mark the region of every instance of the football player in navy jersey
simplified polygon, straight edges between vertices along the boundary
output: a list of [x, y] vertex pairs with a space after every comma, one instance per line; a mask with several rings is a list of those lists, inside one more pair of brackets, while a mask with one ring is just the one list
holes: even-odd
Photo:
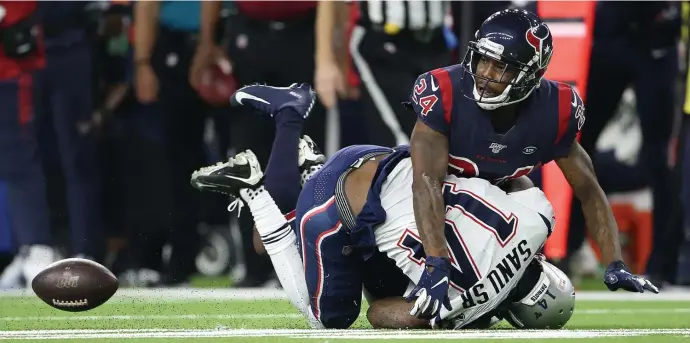
[[[610, 290], [624, 289], [631, 292], [658, 291], [648, 280], [632, 276], [622, 260], [617, 226], [605, 194], [597, 182], [590, 158], [577, 141], [576, 136], [585, 122], [583, 101], [572, 86], [543, 78], [553, 53], [554, 46], [549, 28], [538, 16], [525, 10], [509, 9], [493, 14], [483, 22], [469, 46], [465, 59], [461, 64], [430, 71], [419, 76], [411, 92], [407, 106], [413, 109], [418, 118], [410, 142], [414, 176], [414, 212], [426, 254], [426, 271], [422, 275], [416, 287], [426, 289], [426, 297], [417, 298], [416, 302], [443, 301], [448, 287], [446, 272], [450, 264], [444, 230], [444, 208], [441, 185], [447, 173], [483, 178], [498, 184], [505, 184], [551, 161], [556, 162], [582, 205], [587, 224], [608, 265], [604, 282]], [[430, 313], [412, 313], [425, 318]]]
[[[298, 138], [304, 121], [308, 117], [316, 98], [310, 86], [295, 84], [289, 87], [251, 85], [240, 89], [231, 97], [231, 104], [252, 108], [275, 119], [276, 134], [265, 175], [256, 157], [250, 149], [227, 160], [193, 172], [191, 182], [196, 189], [222, 193], [235, 198], [229, 210], [246, 205], [255, 219], [257, 236], [270, 257], [286, 295], [314, 328], [349, 328], [360, 315], [363, 293], [369, 304], [367, 319], [376, 328], [487, 328], [504, 318], [517, 328], [528, 329], [560, 328], [568, 322], [574, 311], [575, 293], [569, 278], [538, 256], [538, 252], [553, 228], [553, 209], [543, 193], [526, 177], [516, 178], [507, 192], [480, 178], [463, 178], [448, 174], [445, 181], [446, 233], [454, 263], [449, 275], [450, 288], [446, 302], [408, 303], [403, 296], [413, 294], [430, 299], [414, 283], [425, 270], [425, 254], [416, 228], [412, 200], [412, 167], [408, 145], [392, 148], [370, 145], [352, 145], [339, 150], [327, 160], [308, 136]], [[445, 308], [430, 321], [412, 316], [409, 312], [428, 311]]]

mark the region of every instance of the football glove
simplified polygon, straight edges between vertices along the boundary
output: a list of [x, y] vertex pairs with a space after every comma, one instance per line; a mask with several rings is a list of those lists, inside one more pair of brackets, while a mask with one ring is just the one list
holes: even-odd
[[637, 292], [642, 293], [646, 290], [655, 293], [659, 293], [659, 289], [648, 280], [642, 277], [633, 275], [622, 261], [614, 261], [607, 267], [604, 278], [604, 281], [609, 290], [616, 291], [619, 289], [623, 289], [630, 292]]
[[[423, 319], [430, 319], [434, 323], [440, 323], [440, 315], [441, 305], [451, 312], [452, 308], [448, 294], [449, 282], [449, 275], [451, 268], [451, 264], [448, 258], [434, 257], [426, 257], [426, 266], [416, 286], [406, 298], [408, 302], [416, 299], [415, 303], [410, 312], [410, 315]], [[429, 267], [434, 267], [431, 271]]]

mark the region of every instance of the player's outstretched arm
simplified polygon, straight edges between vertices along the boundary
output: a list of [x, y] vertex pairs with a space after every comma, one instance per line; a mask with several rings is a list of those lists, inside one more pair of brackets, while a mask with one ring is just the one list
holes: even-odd
[[415, 220], [420, 233], [426, 255], [438, 257], [448, 257], [448, 253], [446, 241], [444, 234], [445, 210], [441, 186], [445, 177], [448, 166], [448, 137], [430, 128], [423, 121], [418, 120], [413, 131], [410, 144], [412, 165], [413, 165], [413, 201]]
[[604, 262], [608, 264], [614, 261], [622, 259], [617, 225], [606, 196], [598, 183], [590, 157], [579, 144], [576, 140], [572, 145], [567, 156], [557, 159], [556, 162], [572, 188], [574, 193], [581, 202], [587, 226], [600, 248]]
[[622, 288], [629, 291], [640, 292], [647, 290], [658, 293], [658, 289], [649, 281], [631, 274], [622, 260], [618, 229], [616, 222], [606, 196], [596, 178], [593, 166], [589, 156], [575, 139], [567, 156], [556, 159], [558, 165], [571, 186], [576, 196], [581, 202], [586, 224], [603, 255], [603, 259], [608, 265], [605, 277], [605, 282], [609, 289], [613, 291]]
[[432, 129], [419, 119], [413, 131], [410, 145], [413, 170], [413, 204], [415, 219], [422, 241], [426, 255], [425, 269], [415, 287], [406, 299], [408, 301], [416, 300], [409, 314], [424, 319], [431, 319], [432, 326], [440, 320], [441, 305], [445, 307], [450, 311], [452, 307], [448, 296], [449, 278], [451, 266], [444, 232], [445, 224], [445, 208], [442, 193], [442, 183], [446, 173], [448, 160], [448, 141], [445, 135]]

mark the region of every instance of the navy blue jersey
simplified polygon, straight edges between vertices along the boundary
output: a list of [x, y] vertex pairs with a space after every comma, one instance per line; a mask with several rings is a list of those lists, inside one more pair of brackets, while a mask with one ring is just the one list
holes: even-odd
[[503, 134], [496, 133], [491, 123], [491, 111], [481, 109], [473, 100], [465, 97], [462, 93], [471, 94], [475, 83], [471, 77], [463, 77], [463, 67], [459, 64], [424, 73], [419, 76], [410, 95], [412, 106], [418, 118], [431, 128], [447, 136], [449, 140], [449, 173], [466, 177], [478, 177], [497, 183], [528, 174], [535, 169], [553, 160], [567, 155], [585, 121], [583, 101], [574, 89], [567, 84], [546, 80], [518, 105], [518, 112], [515, 125], [507, 132]]

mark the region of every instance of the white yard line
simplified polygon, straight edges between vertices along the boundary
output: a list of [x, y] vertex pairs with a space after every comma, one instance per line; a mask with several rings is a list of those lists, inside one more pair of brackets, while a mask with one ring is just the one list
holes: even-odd
[[[83, 315], [45, 316], [28, 316], [0, 317], [0, 322], [29, 321], [97, 321], [109, 320], [128, 321], [151, 320], [189, 320], [212, 319], [238, 319], [242, 320], [263, 319], [301, 319], [302, 315], [293, 313], [291, 314], [195, 314], [173, 315], [113, 315], [109, 316]], [[580, 315], [626, 315], [649, 314], [685, 314], [690, 313], [690, 308], [669, 308], [665, 309], [587, 309], [575, 310], [575, 314]]]
[[263, 337], [291, 338], [328, 339], [474, 339], [554, 339], [579, 338], [616, 337], [645, 336], [652, 335], [670, 335], [679, 336], [690, 335], [690, 329], [656, 329], [640, 330], [636, 329], [616, 330], [550, 330], [546, 331], [508, 330], [481, 331], [477, 330], [459, 331], [417, 331], [353, 330], [337, 330], [243, 329], [197, 330], [162, 330], [50, 330], [28, 331], [0, 331], [0, 340], [14, 340], [81, 339], [114, 339], [137, 338], [186, 338]]
[[34, 321], [38, 320], [55, 321], [91, 321], [114, 320], [181, 320], [185, 319], [189, 320], [204, 319], [289, 319], [293, 318], [298, 319], [304, 317], [300, 314], [188, 314], [184, 315], [125, 315], [97, 316], [93, 315], [89, 316], [82, 316], [78, 315], [70, 316], [29, 316], [7, 317], [0, 317], [0, 321]]
[[[147, 301], [151, 299], [158, 301], [183, 302], [206, 300], [288, 300], [283, 290], [267, 289], [242, 289], [238, 288], [216, 289], [183, 288], [169, 289], [149, 289], [123, 288], [118, 291], [111, 301], [122, 301], [126, 302], [139, 301]], [[686, 289], [680, 290], [664, 290], [659, 294], [644, 293], [644, 294], [620, 291], [616, 292], [600, 291], [585, 291], [577, 292], [576, 299], [582, 301], [690, 301], [690, 292]], [[0, 299], [6, 297], [35, 297], [33, 290], [0, 290]]]

